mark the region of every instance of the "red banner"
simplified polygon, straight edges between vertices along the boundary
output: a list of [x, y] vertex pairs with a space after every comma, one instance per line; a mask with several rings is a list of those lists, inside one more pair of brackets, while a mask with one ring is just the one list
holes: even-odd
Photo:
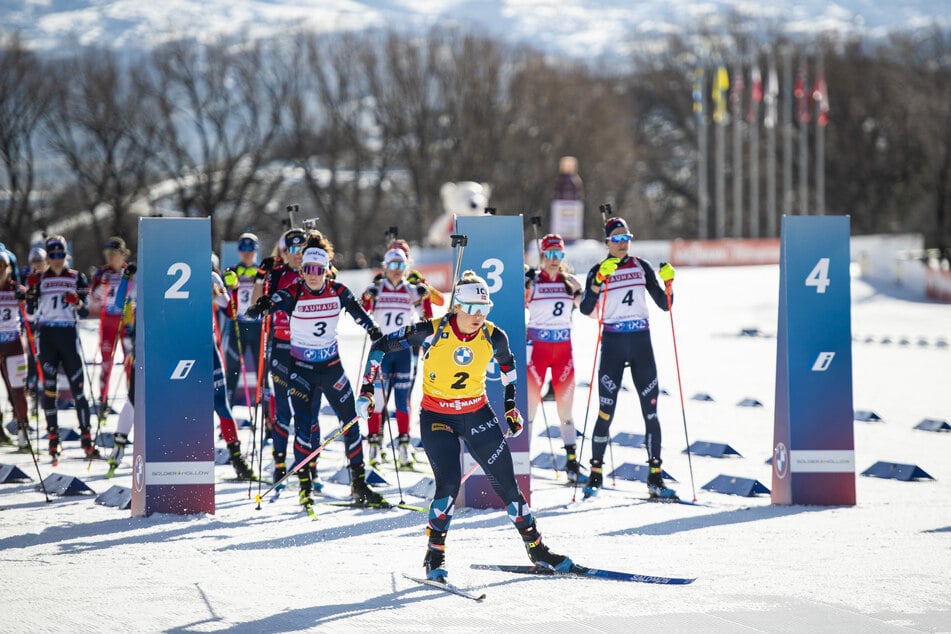
[[678, 240], [671, 243], [671, 263], [676, 266], [727, 266], [779, 264], [780, 244], [779, 239], [726, 239], [724, 240]]

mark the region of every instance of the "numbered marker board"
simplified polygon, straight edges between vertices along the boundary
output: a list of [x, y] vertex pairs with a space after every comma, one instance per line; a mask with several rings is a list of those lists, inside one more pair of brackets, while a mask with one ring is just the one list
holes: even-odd
[[784, 216], [782, 222], [774, 435], [773, 453], [772, 502], [776, 504], [854, 505], [856, 500], [853, 424], [850, 288], [849, 218], [845, 216]]
[[179, 514], [214, 513], [214, 429], [211, 266], [210, 219], [144, 218], [139, 220], [135, 366], [136, 376], [132, 516], [150, 515], [155, 512]]
[[[521, 216], [499, 216], [486, 215], [458, 217], [455, 233], [468, 236], [468, 243], [464, 250], [459, 273], [471, 269], [486, 280], [494, 304], [487, 319], [506, 331], [517, 368], [516, 403], [521, 412], [527, 411], [525, 342], [526, 336], [524, 296], [523, 241], [523, 220]], [[494, 492], [480, 466], [464, 484], [456, 505], [477, 508], [503, 508], [502, 501]], [[508, 442], [514, 462], [516, 480], [525, 498], [530, 501], [530, 433], [526, 431]], [[489, 367], [486, 384], [488, 398], [504, 432], [508, 430], [504, 420], [504, 392], [498, 365], [493, 361]], [[463, 450], [463, 474], [477, 463]]]

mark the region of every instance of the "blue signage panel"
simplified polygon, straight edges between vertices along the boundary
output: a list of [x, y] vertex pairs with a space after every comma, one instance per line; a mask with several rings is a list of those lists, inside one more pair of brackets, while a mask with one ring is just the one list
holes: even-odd
[[[517, 371], [517, 406], [521, 412], [527, 411], [526, 372], [526, 332], [524, 294], [523, 241], [523, 218], [519, 216], [463, 216], [456, 219], [456, 234], [466, 235], [468, 239], [461, 262], [459, 274], [468, 269], [473, 270], [487, 281], [493, 304], [489, 319], [506, 332], [515, 360]], [[456, 505], [477, 508], [503, 508], [502, 502], [492, 489], [484, 472], [480, 468], [464, 483]], [[530, 434], [525, 430], [519, 436], [509, 441], [515, 468], [516, 479], [524, 496], [530, 501]], [[493, 362], [490, 366], [487, 378], [487, 395], [504, 431], [508, 429], [504, 422], [504, 393], [497, 364]], [[463, 474], [476, 464], [467, 452], [463, 451]]]
[[853, 424], [850, 283], [849, 216], [784, 216], [782, 221], [774, 435], [772, 503], [777, 504], [855, 505], [855, 470]]
[[134, 458], [132, 516], [150, 515], [155, 512], [182, 514], [201, 512], [214, 513], [214, 463], [212, 307], [210, 219], [141, 218], [138, 231], [138, 277], [136, 314]]

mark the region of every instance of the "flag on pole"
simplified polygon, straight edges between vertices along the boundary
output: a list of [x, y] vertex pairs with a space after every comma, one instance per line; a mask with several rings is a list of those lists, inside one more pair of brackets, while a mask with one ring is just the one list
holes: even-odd
[[695, 70], [692, 94], [693, 100], [693, 112], [698, 118], [702, 118], [704, 114], [704, 105], [703, 101], [704, 97], [703, 92], [705, 80], [703, 68], [698, 67]]
[[826, 82], [824, 76], [824, 72], [820, 70], [820, 73], [815, 84], [813, 94], [813, 99], [816, 103], [818, 112], [817, 119], [818, 125], [822, 127], [826, 126], [828, 122], [829, 103]]
[[766, 89], [764, 99], [766, 110], [764, 120], [765, 127], [772, 128], [776, 125], [778, 118], [777, 108], [779, 91], [777, 70], [771, 59], [768, 72]]
[[734, 119], [738, 122], [741, 118], [743, 91], [745, 87], [742, 70], [739, 66], [734, 72], [730, 95], [731, 111]]
[[752, 124], [757, 123], [759, 112], [759, 106], [763, 98], [762, 84], [760, 71], [758, 65], [754, 65], [751, 71], [751, 90], [749, 108], [747, 115], [747, 121]]
[[728, 91], [730, 85], [728, 73], [726, 67], [720, 66], [717, 70], [716, 76], [712, 84], [712, 96], [714, 103], [714, 108], [713, 121], [720, 124], [725, 119], [726, 111], [726, 100], [724, 94], [727, 89]]
[[799, 68], [794, 88], [794, 96], [797, 101], [798, 118], [801, 123], [807, 123], [811, 121], [810, 105], [808, 85], [808, 72], [804, 63]]

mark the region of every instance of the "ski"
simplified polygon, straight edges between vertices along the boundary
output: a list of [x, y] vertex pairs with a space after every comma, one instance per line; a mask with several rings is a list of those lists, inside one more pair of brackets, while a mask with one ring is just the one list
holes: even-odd
[[318, 503], [334, 506], [365, 509], [378, 509], [383, 510], [393, 508], [397, 508], [422, 513], [428, 513], [428, 508], [404, 503], [398, 503], [396, 504], [388, 503], [384, 505], [380, 504], [371, 504], [356, 502], [352, 500], [336, 499], [322, 500]]
[[[630, 499], [635, 502], [640, 502], [664, 504], [679, 504], [693, 506], [710, 506], [707, 504], [683, 499], [678, 496], [667, 498], [662, 498], [655, 496], [640, 496], [635, 494]], [[597, 497], [600, 491], [607, 491], [624, 494], [630, 492], [610, 487], [604, 486], [595, 488], [585, 487], [582, 490], [583, 496], [581, 501]]]
[[593, 568], [573, 564], [571, 570], [565, 573], [558, 573], [548, 568], [531, 565], [507, 565], [485, 564], [472, 564], [471, 567], [475, 569], [500, 571], [513, 573], [557, 577], [579, 577], [655, 584], [684, 585], [692, 583], [696, 578], [684, 578], [637, 574]]
[[478, 594], [459, 587], [447, 582], [434, 581], [428, 579], [410, 576], [404, 573], [403, 577], [417, 583], [442, 590], [446, 592], [478, 602], [482, 602], [486, 597], [485, 593]]

